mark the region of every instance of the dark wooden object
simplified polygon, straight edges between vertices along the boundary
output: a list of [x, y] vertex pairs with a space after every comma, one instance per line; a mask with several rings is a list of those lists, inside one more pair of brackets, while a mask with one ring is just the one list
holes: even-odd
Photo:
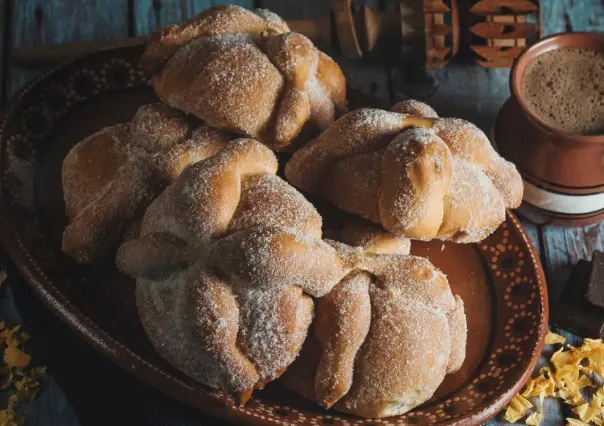
[[[27, 315], [33, 336], [32, 344], [37, 346], [35, 360], [53, 366], [43, 391], [29, 410], [28, 424], [35, 425], [57, 424], [71, 426], [104, 424], [203, 425], [218, 424], [147, 388], [73, 338], [72, 332], [46, 311], [23, 283], [14, 270], [9, 270], [9, 280], [0, 290], [0, 312], [2, 317], [15, 322]], [[25, 71], [11, 67], [10, 47], [26, 45], [101, 40], [148, 34], [157, 27], [178, 21], [219, 2], [195, 0], [78, 1], [58, 0], [43, 1], [23, 0], [0, 0], [0, 56], [0, 73], [4, 78], [3, 85], [14, 92], [23, 82], [44, 71]], [[508, 96], [508, 69], [485, 69], [467, 64], [451, 63], [446, 69], [430, 72], [440, 88], [426, 100], [443, 115], [458, 116], [475, 122], [488, 132], [497, 111]], [[559, 228], [548, 225], [538, 226], [525, 220], [524, 224], [541, 256], [547, 275], [551, 299], [556, 299], [573, 266], [581, 259], [590, 259], [594, 249], [604, 250], [604, 223], [580, 228]], [[354, 87], [381, 97], [386, 104], [401, 97], [405, 77], [398, 73], [398, 65], [389, 54], [381, 53], [362, 64], [354, 60], [337, 58]], [[541, 2], [544, 35], [565, 31], [604, 31], [604, 7], [601, 0], [553, 0]], [[331, 2], [323, 0], [263, 0], [252, 5], [271, 8], [291, 19], [315, 18], [331, 9]], [[559, 402], [546, 399], [544, 426], [554, 426], [562, 423], [564, 418]], [[389, 13], [398, 13], [398, 0], [381, 1]], [[36, 16], [43, 16], [40, 25], [45, 28], [45, 36], [40, 36]], [[1, 101], [6, 102], [9, 93], [4, 92]], [[405, 47], [399, 45], [392, 48], [397, 52]], [[506, 424], [493, 421], [489, 425]], [[403, 35], [408, 38], [413, 35], [407, 32]], [[251, 2], [238, 2], [249, 6]], [[225, 0], [221, 3], [238, 3]]]
[[595, 250], [593, 254], [592, 261], [592, 267], [586, 296], [589, 302], [604, 309], [604, 252]]
[[551, 323], [556, 326], [567, 331], [575, 333], [579, 336], [600, 339], [604, 337], [604, 309], [601, 308], [589, 302], [585, 296], [588, 289], [588, 284], [590, 279], [590, 275], [593, 271], [593, 266], [589, 261], [581, 260], [576, 266], [569, 278], [558, 302], [553, 310], [551, 319]]
[[[0, 29], [7, 28], [7, 0], [0, 0]], [[2, 60], [0, 60], [0, 108], [3, 107], [3, 98], [4, 92], [6, 88], [6, 80], [4, 74], [4, 64]], [[0, 58], [4, 58], [5, 41], [6, 31], [0, 30]]]
[[463, 12], [468, 12], [470, 49], [476, 55], [475, 59], [478, 64], [489, 68], [510, 67], [517, 56], [528, 46], [539, 39], [541, 35], [541, 24], [539, 0], [469, 0], [468, 10]]
[[[322, 48], [350, 58], [360, 58], [373, 51], [379, 39], [388, 39], [405, 47], [414, 46], [423, 52], [423, 63], [426, 68], [442, 68], [458, 53], [461, 32], [470, 32], [485, 42], [486, 46], [470, 45], [471, 49], [480, 55], [479, 64], [489, 67], [508, 67], [526, 45], [529, 34], [539, 35], [538, 24], [525, 22], [525, 13], [538, 12], [538, 8], [527, 0], [481, 0], [472, 5], [462, 0], [423, 0], [421, 14], [408, 13], [411, 0], [401, 0], [394, 10], [382, 10], [379, 4], [370, 8], [371, 0], [355, 6], [352, 0], [333, 0], [333, 7], [308, 19], [294, 18], [287, 20], [292, 30], [304, 34]], [[110, 41], [87, 43], [74, 43], [52, 46], [19, 47], [13, 51], [13, 59], [19, 66], [37, 66], [113, 46], [120, 46], [144, 42], [144, 38], [118, 38]], [[149, 35], [151, 29], [180, 21], [183, 16], [190, 16], [200, 12], [194, 2], [186, 6], [184, 14], [172, 1], [165, 4], [156, 1], [152, 5], [155, 16], [145, 20], [135, 20], [135, 31], [137, 35]], [[460, 10], [486, 20], [469, 27], [461, 25], [459, 16]], [[134, 16], [142, 15], [144, 2], [135, 2]], [[241, 6], [253, 7], [252, 1], [242, 1]]]
[[439, 0], [424, 0], [423, 11], [424, 17], [425, 59], [425, 64], [426, 68], [442, 68], [457, 54], [459, 47], [460, 27], [459, 16], [459, 6], [457, 0], [451, 0], [447, 1]]

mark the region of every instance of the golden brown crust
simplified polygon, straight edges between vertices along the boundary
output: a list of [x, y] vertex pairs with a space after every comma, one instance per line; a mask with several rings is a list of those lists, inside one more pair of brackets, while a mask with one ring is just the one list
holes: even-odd
[[326, 224], [325, 237], [354, 247], [361, 247], [365, 251], [369, 253], [380, 254], [395, 254], [406, 255], [410, 253], [411, 243], [409, 239], [399, 237], [385, 230], [381, 226], [353, 215], [340, 211], [330, 213], [330, 222]]
[[141, 226], [141, 237], [121, 245], [116, 260], [119, 268], [137, 278], [138, 309], [147, 333], [159, 352], [174, 365], [195, 379], [213, 387], [223, 389], [242, 402], [256, 389], [278, 377], [298, 354], [311, 322], [314, 308], [310, 295], [321, 296], [330, 291], [351, 268], [341, 261], [336, 250], [321, 240], [321, 219], [312, 206], [294, 189], [276, 176], [277, 162], [273, 153], [264, 145], [249, 139], [236, 139], [207, 160], [192, 165], [149, 206]]
[[171, 58], [178, 49], [194, 39], [226, 33], [247, 33], [259, 38], [263, 33], [280, 33], [290, 31], [286, 23], [273, 13], [260, 10], [256, 14], [238, 6], [226, 5], [211, 8], [189, 19], [174, 25], [159, 29], [153, 32], [142, 57], [140, 65], [142, 69], [149, 73], [155, 73]]
[[290, 183], [306, 191], [323, 197], [342, 209], [380, 224], [392, 233], [405, 237], [426, 240], [435, 238], [460, 242], [475, 242], [484, 239], [505, 219], [505, 209], [518, 207], [522, 198], [522, 181], [515, 167], [497, 154], [484, 134], [475, 126], [463, 120], [437, 117], [435, 112], [427, 105], [411, 100], [396, 105], [391, 112], [373, 109], [361, 109], [347, 114], [335, 122], [316, 139], [298, 150], [287, 164], [285, 174]]
[[186, 166], [214, 154], [225, 146], [232, 136], [223, 131], [213, 130], [205, 126], [194, 129], [196, 124], [192, 123], [179, 111], [162, 104], [155, 103], [141, 107], [130, 124], [121, 124], [104, 129], [88, 137], [74, 146], [64, 160], [62, 170], [62, 183], [68, 224], [63, 235], [63, 251], [80, 262], [87, 262], [110, 255], [119, 243], [122, 235], [132, 221], [139, 221], [145, 207], [158, 195], [169, 182], [175, 179]]
[[[345, 211], [352, 212], [365, 219], [376, 223], [380, 222], [380, 212], [377, 203], [367, 203], [367, 200], [379, 198], [382, 183], [380, 174], [375, 172], [379, 170], [382, 154], [381, 150], [351, 157], [344, 158], [334, 163], [330, 170], [326, 172], [320, 194], [337, 206]], [[355, 188], [355, 192], [341, 191], [342, 187], [349, 184]]]
[[463, 301], [459, 296], [455, 296], [455, 308], [447, 314], [449, 323], [451, 339], [451, 354], [447, 368], [447, 373], [453, 373], [459, 370], [461, 367], [465, 358], [465, 343], [467, 340], [467, 326]]
[[354, 365], [356, 356], [368, 333], [371, 320], [371, 310], [369, 294], [369, 286], [372, 278], [366, 273], [351, 274], [345, 278], [328, 294], [317, 301], [317, 318], [314, 325], [314, 332], [322, 351], [315, 373], [315, 392], [318, 402], [328, 409], [349, 392], [353, 382]]
[[282, 150], [317, 128], [322, 129], [329, 125], [345, 107], [345, 83], [343, 74], [335, 62], [315, 48], [310, 40], [300, 34], [292, 33], [278, 16], [267, 11], [251, 12], [235, 6], [211, 8], [190, 20], [156, 32], [147, 46], [141, 64], [152, 76], [153, 85], [159, 97], [169, 105], [196, 116], [213, 126], [227, 129], [260, 140], [275, 150]]
[[438, 234], [444, 215], [443, 199], [451, 183], [452, 169], [452, 157], [447, 147], [438, 137], [428, 130], [416, 127], [402, 133], [391, 142], [380, 159], [381, 163], [376, 168], [383, 181], [377, 204], [380, 218], [376, 221], [395, 234], [420, 239], [435, 238]]
[[[321, 240], [321, 219], [312, 206], [292, 187], [276, 176], [277, 164], [275, 156], [266, 146], [249, 139], [236, 139], [205, 161], [193, 164], [148, 207], [141, 226], [141, 236], [122, 245], [116, 258], [119, 269], [137, 277], [137, 304], [144, 327], [159, 353], [175, 366], [202, 383], [224, 390], [242, 403], [256, 390], [288, 370], [287, 376], [301, 370], [311, 373], [301, 380], [296, 379], [293, 388], [325, 405], [366, 416], [381, 416], [400, 412], [428, 399], [448, 368], [454, 368], [463, 360], [465, 343], [463, 306], [456, 303], [444, 276], [426, 260], [396, 253], [408, 251], [408, 244], [376, 226], [355, 218], [343, 223], [338, 232], [347, 241], [359, 247]], [[429, 320], [436, 324], [432, 335], [424, 330], [418, 339], [416, 325]], [[291, 365], [305, 342], [316, 342], [317, 352], [304, 350], [292, 370]], [[312, 296], [318, 298], [314, 330], [306, 340], [314, 309]], [[424, 340], [427, 346], [420, 351], [405, 344]], [[452, 339], [461, 347], [450, 362]], [[387, 370], [401, 371], [389, 379]], [[387, 330], [399, 336], [392, 341]], [[437, 369], [433, 375], [427, 373], [428, 368]]]
[[459, 368], [465, 356], [466, 326], [462, 300], [452, 295], [444, 275], [424, 259], [411, 256], [364, 256], [360, 272], [352, 272], [326, 296], [318, 301], [313, 337], [309, 336], [298, 358], [283, 377], [285, 384], [292, 389], [328, 407], [333, 405], [336, 409], [371, 418], [390, 416], [404, 413], [429, 399], [447, 374]]

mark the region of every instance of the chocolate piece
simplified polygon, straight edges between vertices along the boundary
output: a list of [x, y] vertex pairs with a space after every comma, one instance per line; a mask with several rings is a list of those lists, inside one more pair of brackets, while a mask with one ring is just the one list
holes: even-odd
[[590, 275], [591, 275], [591, 263], [583, 260], [580, 260], [566, 284], [565, 288], [557, 302], [552, 317], [552, 323], [559, 328], [569, 331], [581, 337], [604, 338], [604, 309], [591, 304], [584, 295], [586, 294]]
[[592, 262], [592, 267], [586, 296], [590, 303], [604, 308], [604, 252], [598, 251], [594, 251]]

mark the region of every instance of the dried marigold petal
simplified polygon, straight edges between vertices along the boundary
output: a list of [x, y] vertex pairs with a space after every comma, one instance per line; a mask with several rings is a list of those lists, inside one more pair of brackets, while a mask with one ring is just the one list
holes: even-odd
[[1, 385], [0, 389], [3, 390], [14, 387], [15, 391], [9, 398], [7, 408], [0, 411], [0, 425], [5, 426], [19, 426], [23, 424], [23, 419], [15, 413], [15, 406], [27, 399], [33, 400], [40, 386], [40, 381], [46, 371], [44, 367], [27, 368], [31, 361], [31, 357], [22, 349], [24, 344], [30, 337], [27, 333], [20, 331], [20, 326], [8, 327], [5, 322], [0, 322], [0, 345], [3, 349], [4, 360], [4, 364], [0, 366], [0, 376], [6, 377], [6, 381]]
[[506, 411], [505, 416], [505, 420], [511, 423], [515, 423], [526, 415], [527, 410], [533, 407], [532, 403], [521, 395], [516, 395], [510, 402]]
[[551, 356], [550, 361], [554, 366], [556, 371], [570, 365], [574, 365], [579, 366], [580, 362], [584, 357], [580, 352], [572, 351], [564, 351], [564, 348], [561, 348]]
[[580, 390], [586, 387], [592, 387], [596, 386], [590, 379], [587, 375], [581, 375], [576, 383]]
[[581, 405], [574, 408], [573, 411], [579, 416], [581, 420], [587, 423], [591, 422], [596, 416], [600, 414], [600, 409], [599, 404], [595, 403], [592, 400], [592, 403], [585, 403]]
[[14, 410], [4, 409], [6, 410], [0, 410], [0, 425], [7, 426], [19, 426], [23, 425], [23, 419], [18, 416]]
[[591, 349], [586, 353], [586, 357], [589, 362], [588, 371], [592, 371], [598, 373], [602, 377], [604, 377], [604, 346], [598, 346], [600, 347], [595, 347]]
[[524, 411], [533, 407], [532, 403], [527, 399], [520, 395], [516, 395], [512, 400], [509, 405], [509, 406], [518, 411]]
[[[0, 391], [2, 391], [6, 390], [12, 386], [15, 380], [14, 372], [11, 370], [10, 369], [6, 380], [0, 387]], [[2, 424], [1, 422], [0, 425]]]
[[31, 360], [31, 356], [15, 347], [9, 346], [4, 349], [4, 362], [11, 368], [24, 368], [29, 364]]
[[544, 417], [543, 413], [536, 411], [535, 411], [525, 420], [525, 424], [528, 426], [539, 426]]
[[527, 398], [536, 395], [532, 393], [536, 388], [536, 386], [538, 378], [532, 379], [534, 378], [530, 378], [527, 382], [524, 387], [523, 391], [521, 393], [522, 396]]
[[566, 342], [566, 338], [550, 331], [549, 330], [545, 337], [544, 342], [545, 345], [559, 344], [563, 344]]
[[508, 407], [505, 413], [504, 417], [505, 421], [509, 422], [510, 423], [515, 423], [524, 417], [524, 412], [519, 412], [510, 407]]
[[592, 423], [593, 423], [597, 426], [604, 426], [604, 419], [601, 418], [603, 417], [594, 417], [596, 418], [592, 419]]

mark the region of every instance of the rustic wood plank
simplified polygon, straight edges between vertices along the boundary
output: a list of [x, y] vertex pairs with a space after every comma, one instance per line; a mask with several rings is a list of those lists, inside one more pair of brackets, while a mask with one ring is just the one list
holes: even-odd
[[[79, 41], [106, 40], [127, 35], [127, 24], [126, 3], [122, 0], [79, 0], [76, 8], [73, 1], [65, 0], [57, 0], [50, 2], [42, 2], [35, 0], [20, 0], [12, 2], [11, 26], [12, 46], [30, 46], [40, 44]], [[10, 67], [9, 93], [13, 93], [30, 80], [45, 70], [24, 70]]]
[[601, 31], [604, 26], [604, 6], [601, 0], [565, 0], [563, 1], [542, 1], [542, 20], [544, 35], [567, 31]]
[[6, 38], [8, 30], [7, 22], [8, 22], [7, 16], [8, 10], [8, 0], [0, 0], [0, 109], [4, 106], [5, 101], [4, 94], [5, 88], [6, 86], [4, 78], [4, 72], [8, 64], [8, 56], [5, 52], [6, 47]]
[[537, 253], [540, 257], [542, 256], [541, 252], [540, 237], [539, 238], [540, 232], [540, 227], [534, 223], [526, 219], [519, 215], [519, 219], [526, 231]]
[[212, 6], [224, 4], [234, 4], [248, 8], [253, 8], [254, 4], [254, 0], [187, 0], [183, 1], [165, 0], [137, 0], [133, 3], [134, 29], [135, 35], [140, 36], [147, 35], [157, 28], [176, 23], [195, 15]]

